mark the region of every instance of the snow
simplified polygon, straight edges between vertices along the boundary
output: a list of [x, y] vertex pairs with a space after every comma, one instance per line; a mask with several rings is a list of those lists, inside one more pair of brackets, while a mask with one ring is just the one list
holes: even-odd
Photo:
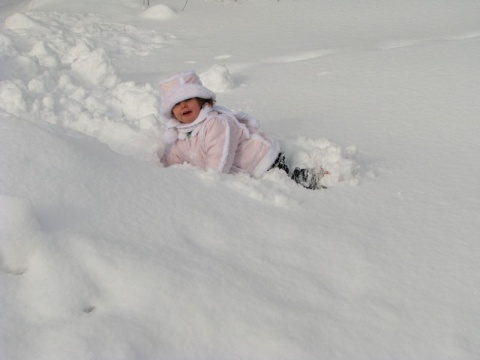
[[[140, 0], [32, 0], [4, 0], [0, 6], [0, 346], [0, 359], [478, 359], [480, 352], [480, 166], [480, 102], [480, 44], [479, 3], [472, 1], [408, 1], [244, 0], [152, 1], [147, 9]], [[201, 171], [186, 165], [163, 168], [154, 153], [162, 150], [163, 122], [159, 115], [158, 80], [188, 69], [198, 71], [203, 82], [218, 93], [218, 104], [249, 113], [260, 120], [261, 129], [279, 140], [292, 165], [323, 166], [330, 173], [322, 180], [327, 190], [309, 191], [295, 184], [279, 171], [271, 171], [260, 179]]]
[[167, 20], [174, 17], [176, 13], [173, 9], [168, 6], [160, 4], [152, 6], [151, 6], [146, 9], [143, 14], [144, 17], [154, 19], [163, 20]]

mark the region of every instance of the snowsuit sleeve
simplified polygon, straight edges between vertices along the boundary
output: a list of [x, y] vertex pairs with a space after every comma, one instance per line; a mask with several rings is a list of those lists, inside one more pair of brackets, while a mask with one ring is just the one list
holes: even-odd
[[161, 159], [161, 161], [165, 167], [166, 167], [177, 164], [181, 164], [185, 161], [177, 154], [175, 145], [169, 147], [166, 151], [164, 155]]
[[237, 126], [233, 120], [228, 117], [223, 116], [221, 117], [214, 117], [208, 120], [203, 131], [205, 159], [205, 167], [219, 171], [223, 173], [229, 173], [232, 167], [241, 135], [241, 129]]

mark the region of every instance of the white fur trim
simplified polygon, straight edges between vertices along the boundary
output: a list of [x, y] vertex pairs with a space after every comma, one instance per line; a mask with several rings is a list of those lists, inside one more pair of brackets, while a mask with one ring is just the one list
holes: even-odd
[[170, 128], [165, 131], [163, 135], [163, 139], [165, 144], [173, 144], [177, 139], [178, 135], [178, 131], [174, 128]]
[[231, 137], [230, 134], [231, 131], [230, 126], [226, 126], [225, 131], [226, 131], [225, 140], [222, 157], [219, 166], [219, 171], [224, 172], [229, 156], [229, 150]]

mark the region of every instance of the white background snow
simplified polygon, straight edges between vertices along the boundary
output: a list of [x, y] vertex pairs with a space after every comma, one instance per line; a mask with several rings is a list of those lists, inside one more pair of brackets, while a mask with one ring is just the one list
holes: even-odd
[[[111, 359], [479, 359], [480, 351], [480, 2], [464, 0], [389, 1], [269, 0], [191, 0], [187, 2], [176, 0], [151, 0], [147, 10], [141, 0], [1, 0], [0, 9], [0, 360]], [[206, 85], [218, 92], [218, 104], [249, 113], [260, 120], [261, 129], [279, 139], [292, 165], [322, 165], [331, 173], [323, 179], [328, 190], [308, 191], [275, 170], [260, 179], [206, 172], [187, 166], [162, 168], [154, 154], [161, 145], [163, 123], [159, 115], [158, 81], [175, 73], [195, 69]]]

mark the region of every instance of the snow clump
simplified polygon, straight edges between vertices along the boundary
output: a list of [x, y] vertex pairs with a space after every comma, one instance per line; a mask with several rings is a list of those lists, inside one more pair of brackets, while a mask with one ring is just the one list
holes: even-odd
[[167, 20], [173, 18], [176, 14], [174, 10], [169, 7], [165, 5], [158, 5], [152, 6], [145, 10], [143, 14], [143, 17], [151, 19], [163, 20]]
[[199, 74], [199, 76], [204, 86], [205, 86], [215, 92], [224, 92], [234, 88], [234, 80], [226, 66], [216, 64], [207, 70]]

